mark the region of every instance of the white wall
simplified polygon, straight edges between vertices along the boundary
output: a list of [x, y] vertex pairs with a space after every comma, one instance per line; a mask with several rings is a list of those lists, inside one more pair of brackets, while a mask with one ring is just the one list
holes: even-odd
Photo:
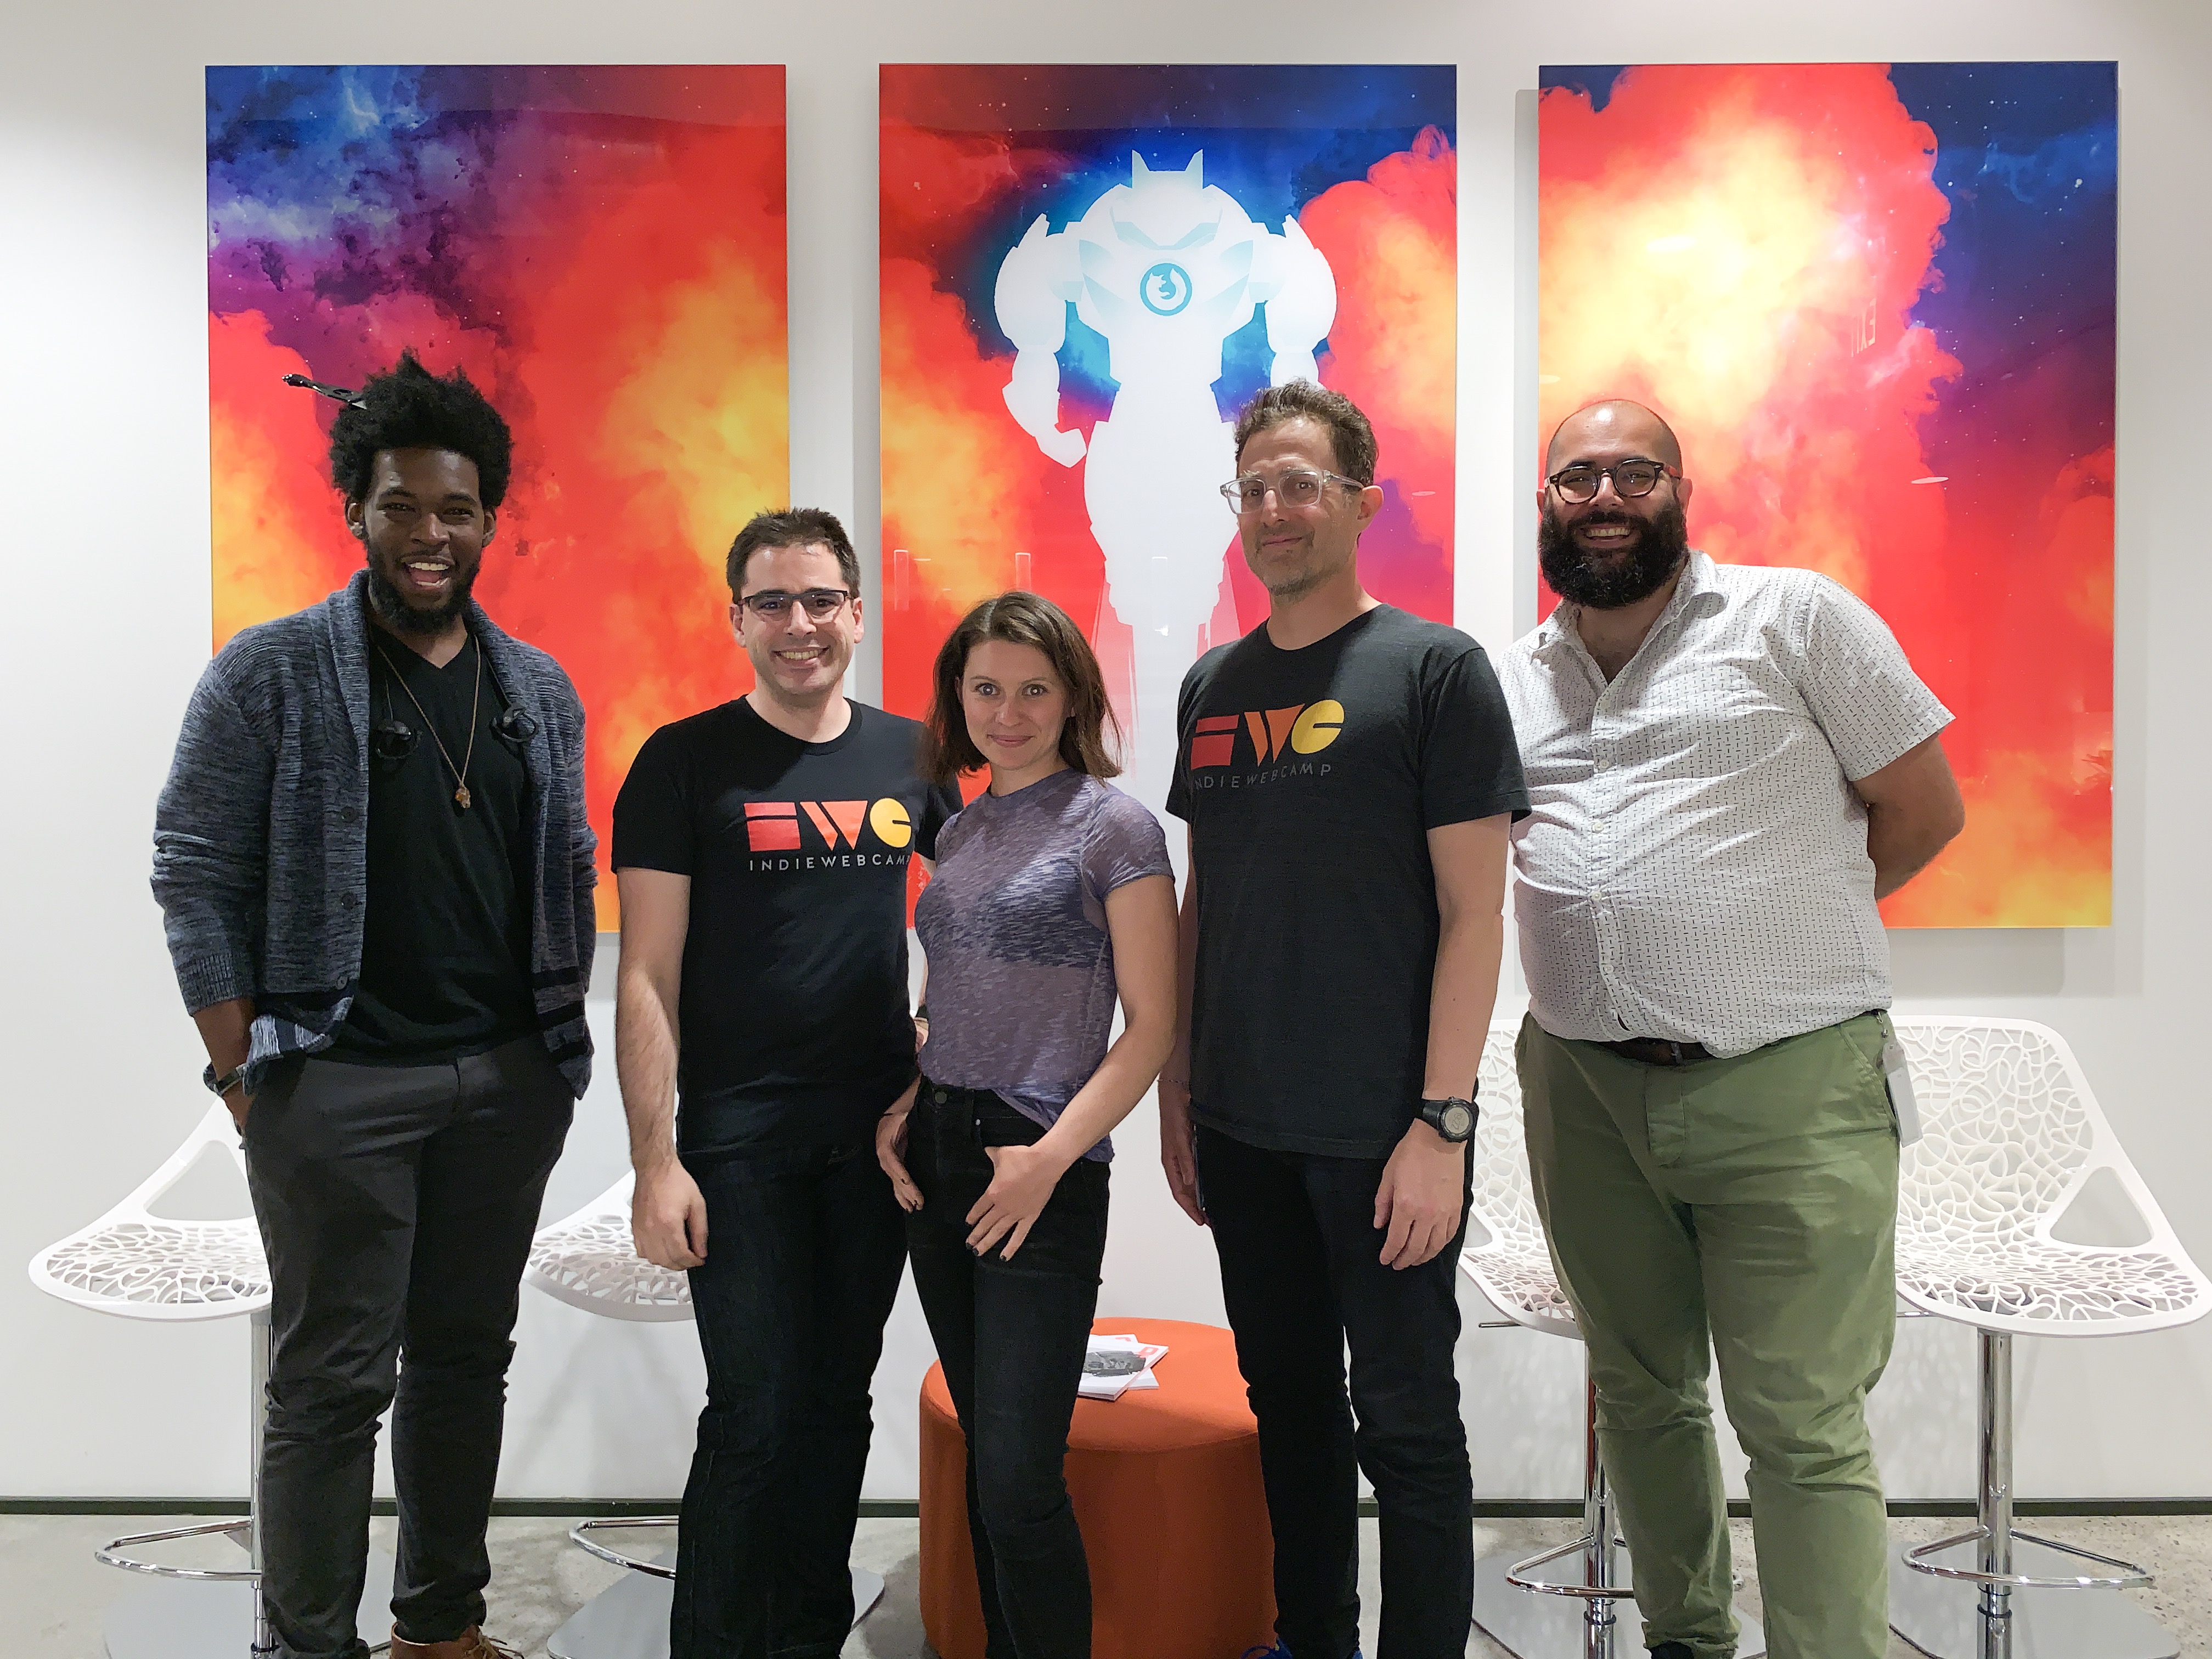
[[[166, 1153], [204, 1107], [197, 1042], [178, 1003], [146, 882], [151, 803], [209, 635], [202, 66], [210, 63], [781, 61], [789, 64], [793, 495], [844, 513], [863, 549], [875, 544], [875, 88], [878, 61], [1457, 61], [1461, 71], [1460, 620], [1494, 648], [1514, 632], [1527, 354], [1516, 310], [1516, 153], [1540, 62], [2118, 58], [2123, 92], [2115, 925], [2108, 931], [1899, 934], [1894, 942], [1902, 1006], [2034, 1016], [2073, 1041], [2123, 1136], [2195, 1254], [2212, 1262], [2212, 1127], [2204, 1107], [2212, 910], [2199, 621], [2212, 594], [2196, 489], [2209, 437], [2195, 395], [2212, 377], [2204, 317], [2212, 13], [2197, 0], [1876, 0], [1810, 9], [1749, 0], [1645, 3], [1191, 5], [1185, 0], [981, 0], [957, 9], [897, 0], [611, 7], [579, 0], [392, 0], [380, 6], [80, 1], [12, 14], [0, 63], [1, 469], [9, 647], [0, 656], [0, 866], [10, 873], [0, 996], [8, 1079], [0, 1114], [0, 1494], [236, 1494], [244, 1489], [245, 1331], [239, 1322], [166, 1329], [96, 1317], [35, 1294], [13, 1264], [99, 1213]], [[690, 1327], [621, 1327], [526, 1293], [502, 1487], [507, 1497], [667, 1495], [679, 1486], [701, 1374]], [[2212, 1381], [2212, 1324], [2148, 1338], [2024, 1345], [2019, 1487], [2027, 1497], [2212, 1493], [2212, 1450], [2199, 1409]], [[1577, 1355], [1571, 1344], [1469, 1327], [1462, 1361], [1482, 1495], [1562, 1496], [1577, 1490]], [[1893, 1493], [1963, 1496], [1970, 1491], [1972, 1340], [1955, 1326], [1908, 1324], [1875, 1411]], [[1103, 1310], [1218, 1319], [1211, 1255], [1168, 1206], [1141, 1111], [1120, 1165]], [[912, 1495], [914, 1391], [929, 1348], [909, 1295], [896, 1316], [882, 1377], [875, 1495]], [[617, 1173], [622, 1156], [611, 1064], [582, 1109], [548, 1207], [560, 1214]]]

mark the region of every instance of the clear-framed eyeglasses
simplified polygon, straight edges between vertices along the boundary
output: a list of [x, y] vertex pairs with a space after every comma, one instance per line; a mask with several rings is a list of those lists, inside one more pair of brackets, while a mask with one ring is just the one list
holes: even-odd
[[1337, 483], [1358, 493], [1368, 487], [1357, 480], [1331, 472], [1301, 470], [1285, 471], [1273, 483], [1258, 476], [1243, 476], [1220, 485], [1220, 493], [1234, 511], [1241, 515], [1256, 514], [1262, 509], [1270, 490], [1285, 507], [1309, 507], [1321, 501], [1327, 485]]
[[1632, 459], [1606, 467], [1572, 464], [1549, 476], [1546, 481], [1569, 504], [1583, 504], [1594, 499], [1605, 478], [1611, 477], [1617, 494], [1624, 498], [1639, 498], [1651, 493], [1662, 476], [1678, 480], [1683, 476], [1678, 469], [1653, 459]]
[[850, 589], [823, 587], [793, 593], [778, 590], [767, 590], [744, 596], [740, 603], [756, 616], [773, 622], [787, 617], [794, 603], [802, 606], [810, 618], [820, 622], [836, 615], [853, 596]]

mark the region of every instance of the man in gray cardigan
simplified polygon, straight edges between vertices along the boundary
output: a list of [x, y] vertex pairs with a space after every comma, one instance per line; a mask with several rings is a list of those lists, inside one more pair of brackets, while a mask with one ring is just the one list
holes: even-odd
[[592, 1065], [584, 1004], [595, 942], [593, 837], [584, 811], [582, 708], [559, 665], [497, 629], [469, 596], [511, 471], [507, 426], [464, 374], [434, 378], [407, 355], [347, 404], [331, 432], [331, 471], [368, 564], [344, 589], [301, 612], [242, 631], [216, 657], [194, 692], [156, 818], [154, 880], [179, 984], [211, 1060], [205, 1079], [238, 1120], [272, 1281], [273, 1340], [260, 1489], [264, 1603], [286, 1659], [355, 1659], [378, 1419], [397, 1394], [392, 1453], [400, 1522], [393, 1659], [484, 1659], [485, 1546], [520, 1278], [546, 1183]]

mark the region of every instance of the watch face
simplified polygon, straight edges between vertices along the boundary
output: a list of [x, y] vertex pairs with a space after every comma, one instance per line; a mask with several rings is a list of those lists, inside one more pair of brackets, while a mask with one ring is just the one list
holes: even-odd
[[1463, 1140], [1470, 1134], [1473, 1126], [1473, 1115], [1467, 1107], [1455, 1103], [1445, 1108], [1442, 1115], [1442, 1133], [1450, 1140]]

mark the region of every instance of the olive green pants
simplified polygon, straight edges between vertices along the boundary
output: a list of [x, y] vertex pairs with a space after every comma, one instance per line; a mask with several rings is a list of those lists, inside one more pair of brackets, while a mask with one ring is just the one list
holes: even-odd
[[1526, 1020], [1516, 1048], [1534, 1193], [1558, 1270], [1589, 1350], [1603, 1461], [1618, 1494], [1648, 1646], [1680, 1642], [1698, 1659], [1732, 1659], [1736, 1645], [1723, 1477], [1706, 1392], [1710, 1352], [1717, 1355], [1725, 1409], [1749, 1460], [1748, 1485], [1768, 1650], [1774, 1659], [1881, 1659], [1887, 1644], [1886, 1509], [1863, 1409], [1890, 1355], [1894, 1326], [1893, 1246], [1899, 1147], [1879, 1058], [1891, 1030], [1886, 1015], [1865, 1015], [1737, 1056], [1672, 1068], [1643, 1064], [1595, 1044], [1558, 1039]]

